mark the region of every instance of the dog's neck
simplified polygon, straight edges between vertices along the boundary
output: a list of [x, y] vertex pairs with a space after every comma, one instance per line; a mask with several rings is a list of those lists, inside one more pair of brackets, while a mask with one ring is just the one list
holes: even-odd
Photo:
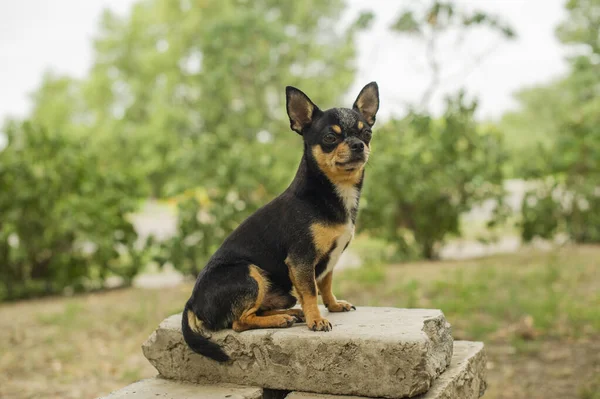
[[332, 219], [339, 222], [345, 222], [350, 219], [354, 224], [356, 218], [364, 175], [364, 171], [358, 184], [347, 184], [341, 185], [332, 183], [320, 169], [314, 160], [305, 151], [300, 162], [296, 175], [291, 184], [288, 190], [290, 190], [299, 197], [309, 201], [331, 216]]

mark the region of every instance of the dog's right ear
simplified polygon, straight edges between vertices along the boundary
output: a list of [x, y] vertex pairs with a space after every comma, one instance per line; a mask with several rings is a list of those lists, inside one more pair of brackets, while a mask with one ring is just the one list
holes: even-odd
[[291, 86], [286, 86], [286, 103], [287, 113], [289, 117], [291, 129], [301, 135], [305, 128], [310, 125], [316, 115], [321, 112], [317, 106], [309, 99], [309, 97], [300, 90]]

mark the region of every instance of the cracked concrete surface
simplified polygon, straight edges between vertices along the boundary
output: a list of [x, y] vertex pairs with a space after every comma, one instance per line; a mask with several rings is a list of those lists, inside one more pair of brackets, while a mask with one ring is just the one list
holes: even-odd
[[[455, 341], [454, 346], [454, 352], [451, 364], [447, 370], [435, 381], [429, 391], [421, 395], [417, 396], [412, 399], [477, 399], [484, 395], [486, 387], [485, 376], [486, 378], [486, 357], [482, 342]], [[364, 397], [314, 394], [302, 392], [293, 392], [286, 396], [286, 399], [365, 399]]]
[[163, 377], [199, 383], [231, 383], [269, 388], [321, 393], [394, 398], [412, 396], [428, 391], [435, 379], [449, 366], [452, 357], [453, 343], [450, 326], [440, 310], [360, 307], [356, 312], [330, 314], [323, 308], [321, 313], [333, 323], [333, 332], [311, 332], [302, 323], [287, 329], [269, 329], [248, 331], [241, 333], [225, 330], [214, 333], [211, 339], [220, 344], [233, 360], [230, 364], [223, 365], [192, 352], [183, 341], [180, 328], [181, 314], [167, 318], [143, 345], [144, 354]]
[[249, 387], [244, 387], [224, 384], [220, 385], [201, 385], [157, 378], [152, 378], [139, 381], [126, 387], [112, 393], [103, 399], [145, 399], [152, 398], [175, 399], [263, 399], [263, 391], [261, 388]]

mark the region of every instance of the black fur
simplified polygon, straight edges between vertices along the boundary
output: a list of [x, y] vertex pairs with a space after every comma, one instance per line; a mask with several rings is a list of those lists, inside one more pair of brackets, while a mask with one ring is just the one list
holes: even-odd
[[[183, 315], [182, 326], [184, 339], [195, 352], [221, 362], [230, 359], [219, 346], [191, 330], [185, 312], [190, 309], [209, 331], [232, 327], [232, 323], [239, 318], [257, 296], [259, 287], [256, 280], [249, 275], [249, 265], [257, 266], [270, 283], [270, 295], [277, 298], [283, 309], [294, 306], [296, 299], [289, 293], [293, 290], [288, 261], [292, 259], [294, 265], [307, 265], [315, 279], [324, 271], [334, 244], [326, 255], [318, 258], [310, 227], [316, 222], [328, 225], [344, 224], [356, 220], [356, 208], [348, 212], [334, 185], [321, 169], [310, 149], [319, 144], [324, 153], [331, 153], [340, 143], [329, 145], [323, 143], [323, 137], [331, 132], [331, 125], [340, 125], [344, 132], [339, 137], [345, 143], [359, 142], [369, 144], [370, 138], [370, 126], [364, 116], [356, 109], [333, 109], [322, 111], [306, 98], [314, 108], [308, 122], [291, 121], [292, 128], [302, 135], [304, 142], [304, 151], [296, 174], [291, 184], [284, 192], [241, 223], [226, 239], [199, 274]], [[291, 101], [302, 101], [304, 94], [296, 89], [288, 87], [288, 115]], [[359, 196], [364, 176], [364, 170], [355, 185]], [[360, 120], [366, 127], [360, 130], [355, 127]], [[360, 155], [352, 154], [356, 159], [360, 160]], [[266, 304], [261, 310], [270, 310]], [[370, 86], [378, 87], [372, 82], [363, 91]]]
[[188, 319], [186, 315], [188, 310], [187, 304], [183, 312], [182, 323], [182, 332], [184, 339], [190, 348], [195, 352], [204, 356], [206, 356], [219, 362], [225, 362], [230, 359], [220, 346], [206, 338], [200, 334], [197, 334], [192, 331], [188, 323]]

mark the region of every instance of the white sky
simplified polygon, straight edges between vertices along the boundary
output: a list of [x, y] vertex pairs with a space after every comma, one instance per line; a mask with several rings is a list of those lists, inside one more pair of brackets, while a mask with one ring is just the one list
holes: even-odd
[[[25, 115], [30, 108], [29, 95], [39, 84], [42, 73], [48, 69], [78, 77], [84, 77], [92, 61], [91, 39], [96, 31], [101, 10], [106, 7], [123, 14], [128, 10], [134, 0], [0, 0], [0, 122], [8, 115]], [[524, 86], [545, 82], [565, 71], [564, 53], [554, 35], [554, 29], [564, 16], [563, 5], [565, 0], [458, 0], [460, 4], [499, 15], [513, 26], [519, 35], [517, 40], [502, 44], [482, 63], [467, 76], [463, 71], [445, 89], [466, 86], [471, 94], [480, 96], [480, 118], [496, 118], [515, 105], [510, 94]], [[382, 103], [380, 117], [403, 113], [405, 102], [413, 102], [420, 98], [428, 82], [423, 55], [423, 45], [414, 39], [401, 39], [385, 33], [385, 29], [403, 3], [395, 0], [349, 0], [351, 13], [363, 8], [374, 9], [378, 18], [372, 31], [361, 36], [359, 41], [358, 78], [349, 97], [350, 102], [365, 83], [375, 80], [379, 83]], [[443, 53], [450, 62], [447, 72], [452, 75], [456, 62], [462, 63], [478, 54], [492, 43], [487, 35], [478, 34], [466, 41], [464, 52], [456, 53], [451, 46]], [[433, 108], [438, 110], [442, 99], [439, 95], [433, 98]]]

